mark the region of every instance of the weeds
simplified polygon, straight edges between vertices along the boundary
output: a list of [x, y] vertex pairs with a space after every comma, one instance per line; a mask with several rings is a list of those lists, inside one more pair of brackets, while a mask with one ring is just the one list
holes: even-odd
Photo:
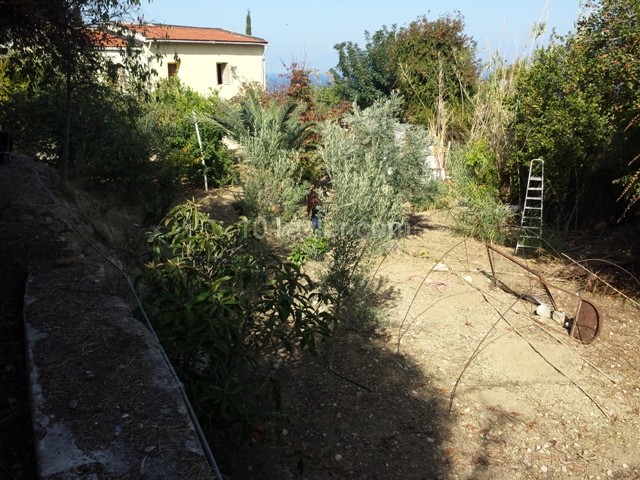
[[327, 238], [315, 232], [310, 236], [304, 239], [304, 241], [293, 246], [291, 253], [286, 260], [298, 266], [304, 265], [309, 260], [319, 261], [323, 259], [325, 254], [330, 250], [330, 245]]

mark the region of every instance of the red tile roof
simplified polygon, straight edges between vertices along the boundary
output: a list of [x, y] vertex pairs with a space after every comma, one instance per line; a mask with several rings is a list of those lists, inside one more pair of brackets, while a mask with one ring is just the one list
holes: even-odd
[[89, 34], [91, 38], [95, 45], [106, 48], [113, 47], [121, 47], [123, 48], [127, 46], [127, 41], [124, 39], [114, 35], [110, 33], [105, 32], [96, 30], [91, 30]]
[[234, 43], [259, 44], [267, 44], [268, 42], [262, 38], [240, 34], [225, 30], [216, 28], [196, 27], [157, 24], [148, 24], [144, 25], [129, 25], [129, 28], [151, 40], [161, 41], [190, 42]]

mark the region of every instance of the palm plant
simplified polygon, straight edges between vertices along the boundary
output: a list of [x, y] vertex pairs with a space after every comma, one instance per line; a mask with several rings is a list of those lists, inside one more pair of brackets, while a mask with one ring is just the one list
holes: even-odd
[[218, 114], [207, 119], [217, 125], [232, 139], [245, 146], [253, 139], [261, 139], [265, 141], [265, 146], [268, 151], [283, 150], [297, 150], [311, 134], [312, 125], [300, 122], [300, 106], [290, 99], [282, 103], [274, 98], [263, 103], [259, 89], [247, 89], [245, 95], [239, 97], [235, 103], [221, 102]]
[[306, 189], [300, 182], [298, 155], [299, 149], [312, 133], [311, 124], [301, 123], [299, 106], [290, 99], [281, 104], [276, 98], [264, 102], [259, 89], [247, 89], [245, 93], [233, 103], [221, 102], [218, 114], [206, 119], [222, 129], [226, 135], [237, 142], [242, 146], [246, 165], [240, 180], [244, 190], [244, 205], [246, 213], [252, 216], [261, 216], [266, 218], [279, 217], [289, 218], [293, 216], [297, 205], [305, 195]]

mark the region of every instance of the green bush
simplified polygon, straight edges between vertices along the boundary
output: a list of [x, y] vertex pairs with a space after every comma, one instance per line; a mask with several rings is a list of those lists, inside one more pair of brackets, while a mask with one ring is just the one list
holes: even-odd
[[[172, 77], [158, 82], [147, 109], [148, 121], [154, 123], [159, 135], [161, 154], [175, 166], [176, 172], [183, 181], [199, 186], [203, 185], [203, 174], [207, 174], [209, 186], [218, 186], [228, 184], [232, 179], [233, 158], [222, 142], [222, 130], [208, 122], [198, 122], [202, 145], [202, 152], [198, 143], [195, 125], [196, 120], [216, 113], [218, 108], [218, 98], [214, 95], [204, 97], [182, 83], [178, 78]], [[201, 165], [204, 158], [205, 166]]]
[[243, 206], [246, 213], [254, 218], [260, 216], [266, 219], [280, 217], [286, 220], [291, 219], [307, 192], [307, 186], [301, 182], [301, 173], [299, 157], [300, 148], [311, 134], [310, 125], [300, 121], [300, 106], [290, 99], [280, 102], [277, 98], [263, 99], [260, 88], [248, 88], [232, 102], [221, 102], [219, 114], [209, 116], [208, 121], [241, 145], [243, 161], [240, 176], [240, 182], [244, 191]]
[[[353, 113], [342, 119], [348, 129], [334, 123], [325, 123], [322, 130], [323, 141], [318, 151], [331, 180], [331, 194], [321, 207], [321, 212], [325, 218], [323, 230], [331, 244], [331, 251], [326, 260], [326, 271], [323, 281], [325, 288], [332, 294], [335, 323], [333, 329], [335, 341], [340, 323], [347, 320], [348, 305], [359, 296], [368, 283], [365, 279], [373, 258], [397, 233], [397, 227], [402, 222], [402, 173], [400, 167], [403, 163], [402, 151], [393, 134], [397, 123], [394, 116], [398, 106], [398, 98], [376, 102], [365, 111], [355, 107]], [[330, 367], [333, 357], [332, 352], [328, 359]]]
[[268, 254], [251, 238], [252, 224], [245, 221], [226, 227], [208, 217], [193, 203], [186, 203], [173, 209], [159, 227], [148, 238], [151, 256], [142, 280], [146, 293], [145, 297], [151, 317], [163, 345], [191, 392], [199, 409], [213, 420], [239, 429], [238, 433], [248, 433], [256, 419], [267, 416], [277, 397], [270, 400], [264, 393], [274, 380], [270, 374], [267, 363], [268, 354], [292, 353], [297, 349], [315, 350], [316, 341], [329, 335], [329, 315], [323, 311], [325, 301], [309, 277], [301, 273], [297, 266]]
[[309, 260], [322, 260], [324, 256], [330, 249], [330, 245], [328, 239], [315, 231], [311, 236], [307, 237], [304, 241], [293, 246], [291, 253], [287, 258], [288, 261], [298, 266], [302, 266]]
[[260, 217], [267, 220], [279, 218], [287, 222], [294, 217], [309, 188], [305, 183], [301, 183], [294, 152], [281, 149], [270, 152], [251, 149], [251, 159], [244, 166], [240, 179], [243, 190], [242, 206], [245, 214], [253, 218]]
[[482, 241], [502, 243], [506, 240], [506, 233], [513, 216], [509, 208], [498, 199], [498, 192], [494, 182], [493, 171], [491, 167], [490, 155], [481, 144], [479, 148], [469, 150], [462, 148], [454, 150], [450, 160], [450, 170], [452, 178], [450, 189], [458, 204], [458, 208], [454, 209], [453, 213], [456, 229], [463, 235], [472, 237]]

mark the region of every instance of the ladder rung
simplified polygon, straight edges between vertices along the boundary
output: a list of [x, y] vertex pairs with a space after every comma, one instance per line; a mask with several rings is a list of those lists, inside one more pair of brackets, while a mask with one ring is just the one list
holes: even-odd
[[532, 180], [541, 181], [544, 179], [541, 177], [537, 177], [538, 176], [534, 177], [530, 177], [529, 180]]

